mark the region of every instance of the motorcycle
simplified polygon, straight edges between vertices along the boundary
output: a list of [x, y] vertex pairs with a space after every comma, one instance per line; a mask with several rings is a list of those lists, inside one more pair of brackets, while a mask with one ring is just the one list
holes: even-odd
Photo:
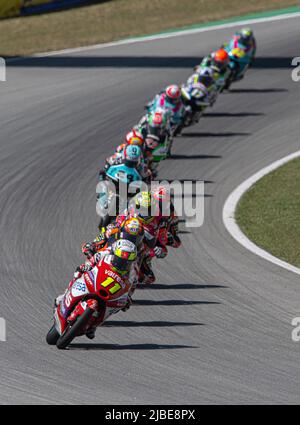
[[192, 125], [198, 123], [201, 117], [207, 106], [210, 106], [210, 102], [206, 100], [208, 95], [206, 88], [201, 85], [202, 84], [194, 83], [182, 87], [181, 90], [182, 96], [182, 100], [186, 108], [186, 113], [183, 125], [185, 128]]
[[158, 167], [161, 161], [165, 160], [169, 156], [171, 152], [171, 136], [167, 134], [163, 141], [160, 140], [160, 138], [154, 135], [148, 134], [145, 140], [145, 155], [147, 160], [148, 166], [151, 170], [154, 178], [157, 177], [158, 171]]
[[100, 326], [112, 315], [127, 307], [128, 299], [128, 294], [131, 288], [131, 284], [125, 282], [119, 274], [113, 271], [112, 267], [106, 262], [104, 257], [91, 271], [86, 272], [73, 283], [69, 288], [61, 301], [54, 311], [54, 323], [46, 336], [46, 340], [49, 345], [55, 345], [60, 349], [65, 349], [77, 337], [85, 335], [89, 330]]
[[252, 58], [250, 54], [247, 54], [245, 50], [240, 47], [236, 47], [232, 49], [229, 46], [227, 49], [230, 60], [229, 64], [230, 72], [225, 85], [223, 88], [229, 90], [232, 83], [241, 80], [244, 76], [247, 70], [251, 63]]
[[[100, 217], [99, 226], [98, 224], [99, 229], [108, 225], [116, 216], [118, 212], [125, 210], [127, 207], [128, 201], [128, 197], [134, 196], [142, 186], [143, 180], [138, 171], [134, 168], [130, 168], [123, 164], [111, 165], [106, 171], [105, 178], [98, 183], [97, 190], [97, 202], [96, 207], [97, 213]], [[130, 191], [127, 190], [130, 186]]]

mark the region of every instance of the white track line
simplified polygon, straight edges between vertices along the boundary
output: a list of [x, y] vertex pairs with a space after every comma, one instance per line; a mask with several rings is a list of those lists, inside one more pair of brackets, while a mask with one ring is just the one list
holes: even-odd
[[[102, 49], [117, 46], [157, 40], [174, 37], [194, 34], [230, 28], [242, 25], [248, 25], [282, 20], [300, 17], [300, 12], [295, 12], [293, 13], [289, 13], [267, 17], [256, 18], [233, 21], [227, 23], [188, 29], [184, 30], [184, 29], [172, 32], [168, 32], [145, 36], [141, 36], [134, 38], [125, 39], [112, 42], [80, 47], [42, 53], [35, 54], [30, 57], [47, 57], [56, 55], [60, 55], [76, 53], [98, 49]], [[8, 63], [23, 60], [23, 57], [17, 57], [6, 60]]]
[[260, 248], [248, 239], [238, 226], [235, 219], [235, 213], [238, 203], [243, 195], [258, 181], [263, 177], [286, 163], [296, 158], [300, 157], [300, 150], [279, 160], [264, 168], [249, 178], [241, 184], [230, 194], [225, 203], [223, 210], [223, 221], [226, 228], [231, 235], [236, 240], [247, 249], [257, 255], [283, 268], [300, 275], [300, 268], [293, 266], [286, 262], [281, 260]]

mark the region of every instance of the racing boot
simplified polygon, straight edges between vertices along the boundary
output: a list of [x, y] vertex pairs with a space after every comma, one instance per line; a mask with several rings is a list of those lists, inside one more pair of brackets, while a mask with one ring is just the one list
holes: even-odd
[[147, 284], [151, 284], [155, 282], [156, 278], [153, 272], [151, 265], [151, 259], [144, 259], [144, 260], [141, 265], [139, 281], [139, 283]]
[[129, 309], [132, 304], [132, 299], [130, 295], [128, 293], [128, 299], [126, 304], [125, 307], [121, 309], [123, 312], [127, 311]]
[[168, 235], [167, 246], [170, 246], [174, 248], [177, 248], [181, 246], [181, 241], [178, 235], [177, 234], [173, 234], [170, 232], [168, 232]]

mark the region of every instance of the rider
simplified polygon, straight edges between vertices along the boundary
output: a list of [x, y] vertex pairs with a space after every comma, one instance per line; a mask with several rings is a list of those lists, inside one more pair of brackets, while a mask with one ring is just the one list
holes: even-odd
[[199, 73], [203, 72], [207, 68], [211, 70], [212, 76], [216, 82], [217, 85], [220, 91], [223, 89], [230, 74], [230, 69], [229, 64], [230, 60], [227, 51], [223, 48], [221, 48], [213, 52], [204, 58], [199, 66], [195, 67], [195, 72]]
[[113, 244], [116, 240], [120, 239], [124, 239], [128, 240], [132, 242], [136, 245], [139, 252], [143, 243], [144, 235], [144, 230], [142, 224], [139, 219], [134, 217], [129, 217], [131, 218], [126, 218], [122, 221], [117, 220], [117, 222], [111, 223], [105, 228], [103, 227], [93, 242], [84, 243], [82, 247], [82, 251], [88, 258], [93, 255], [100, 251], [104, 248]]
[[152, 153], [159, 145], [164, 146], [167, 140], [170, 144], [172, 137], [171, 137], [170, 114], [167, 110], [159, 108], [155, 110], [150, 112], [149, 112], [144, 116], [142, 118], [136, 127], [143, 136], [145, 141], [145, 149], [144, 153], [146, 162], [148, 166], [154, 174], [153, 177], [155, 177], [156, 171], [154, 166], [153, 168], [153, 158]]
[[209, 67], [216, 71], [218, 73], [222, 75], [229, 71], [228, 70], [229, 60], [229, 56], [225, 49], [221, 48], [216, 51], [213, 52], [204, 58], [199, 66], [196, 67], [195, 70], [197, 73], [201, 68], [205, 67]]
[[[55, 306], [58, 307], [56, 311], [63, 329], [66, 325], [66, 319], [69, 315], [71, 311], [84, 295], [76, 296], [76, 299], [70, 304], [67, 300], [67, 294], [69, 293], [79, 277], [85, 272], [90, 270], [97, 265], [101, 267], [105, 259], [105, 265], [109, 265], [114, 272], [126, 283], [131, 287], [127, 295], [127, 300], [124, 304], [123, 310], [127, 310], [131, 304], [131, 288], [135, 286], [137, 281], [137, 271], [136, 267], [133, 267], [137, 258], [137, 249], [134, 243], [129, 241], [130, 240], [119, 239], [110, 246], [103, 250], [98, 252], [87, 260], [85, 264], [78, 273], [71, 281], [67, 289], [63, 295], [58, 296], [55, 302]], [[93, 339], [95, 336], [95, 328], [90, 328], [86, 334], [88, 338]]]
[[153, 198], [157, 201], [162, 219], [162, 223], [165, 223], [165, 227], [167, 231], [167, 245], [172, 247], [177, 248], [181, 246], [181, 241], [178, 235], [179, 231], [178, 227], [179, 221], [178, 217], [175, 210], [174, 205], [171, 198], [169, 189], [165, 185], [160, 185], [152, 189], [151, 193]]
[[234, 39], [236, 39], [241, 45], [245, 46], [245, 51], [247, 52], [251, 52], [252, 60], [253, 63], [256, 51], [256, 41], [253, 32], [250, 28], [243, 28], [234, 35]]
[[150, 111], [156, 110], [158, 108], [164, 108], [171, 112], [171, 116], [170, 119], [172, 127], [176, 128], [181, 125], [184, 119], [185, 113], [185, 107], [182, 101], [181, 96], [181, 91], [179, 85], [169, 85], [164, 91], [156, 95], [152, 101], [148, 103], [147, 108]]
[[189, 125], [191, 122], [191, 120], [199, 121], [200, 115], [192, 116], [195, 111], [203, 111], [206, 107], [211, 105], [212, 100], [212, 96], [205, 85], [201, 83], [198, 83], [199, 78], [199, 74], [203, 75], [207, 75], [213, 77], [213, 70], [207, 67], [200, 70], [200, 72], [194, 74], [188, 79], [187, 83], [182, 85], [181, 89], [183, 101], [187, 104], [191, 106], [191, 111], [187, 113], [185, 125]]
[[225, 43], [222, 47], [227, 47], [232, 44], [232, 47], [235, 48], [239, 47], [239, 45], [241, 45], [245, 51], [251, 58], [250, 66], [251, 65], [252, 65], [255, 59], [255, 57], [257, 46], [253, 31], [249, 28], [242, 28], [242, 29], [236, 32], [233, 36], [229, 43]]
[[143, 155], [141, 149], [138, 145], [130, 144], [124, 147], [123, 151], [117, 152], [111, 156], [106, 159], [106, 163], [104, 169], [101, 169], [99, 173], [100, 180], [104, 178], [108, 169], [112, 166], [123, 164], [129, 168], [135, 168], [140, 175], [142, 179], [147, 181], [151, 179], [151, 172], [147, 166], [143, 161]]
[[161, 108], [157, 108], [156, 110], [148, 112], [147, 114], [143, 116], [139, 122], [136, 127], [138, 131], [142, 136], [145, 141], [148, 137], [152, 137], [160, 143], [164, 143], [166, 137], [170, 135], [170, 113], [165, 109]]
[[217, 85], [213, 76], [213, 72], [210, 68], [206, 67], [195, 73], [191, 75], [187, 81], [187, 85], [197, 84], [206, 95], [206, 96], [205, 100], [212, 106], [216, 100], [218, 93], [218, 89]]
[[117, 153], [122, 154], [127, 145], [132, 145], [139, 146], [142, 151], [143, 154], [144, 150], [144, 138], [142, 134], [137, 130], [133, 129], [128, 133], [126, 134], [124, 142], [117, 147], [116, 152]]

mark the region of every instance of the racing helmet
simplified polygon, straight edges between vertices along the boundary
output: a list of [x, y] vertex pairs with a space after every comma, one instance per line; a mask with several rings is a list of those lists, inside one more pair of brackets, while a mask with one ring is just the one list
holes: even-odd
[[151, 192], [152, 196], [152, 198], [156, 201], [159, 208], [160, 214], [165, 215], [170, 215], [171, 199], [170, 192], [169, 188], [163, 185], [158, 185], [153, 188]]
[[130, 202], [130, 210], [129, 208], [130, 213], [134, 215], [134, 217], [138, 218], [143, 224], [150, 224], [154, 220], [157, 210], [157, 205], [152, 197], [150, 192], [144, 191], [137, 194]]
[[213, 53], [212, 57], [213, 59], [213, 65], [217, 66], [221, 71], [224, 71], [228, 65], [229, 63], [229, 56], [226, 50], [222, 48]]
[[170, 202], [171, 197], [170, 196], [170, 192], [168, 188], [166, 186], [162, 185], [157, 185], [159, 186], [154, 187], [151, 192], [153, 200], [154, 199], [160, 202]]
[[171, 85], [167, 87], [165, 91], [166, 97], [166, 101], [172, 105], [176, 106], [179, 102], [181, 97], [181, 91], [178, 85]]
[[120, 236], [122, 239], [126, 239], [136, 244], [136, 243], [140, 242], [143, 237], [144, 231], [143, 232], [143, 227], [141, 221], [136, 217], [132, 217], [125, 219], [121, 226], [120, 232]]
[[137, 249], [134, 243], [128, 240], [120, 239], [114, 243], [112, 247], [112, 251], [113, 255], [112, 254], [111, 264], [114, 270], [115, 270], [121, 274], [129, 273], [132, 263], [137, 259]]
[[133, 129], [133, 130], [128, 133], [127, 134], [125, 138], [126, 143], [129, 145], [134, 145], [138, 146], [142, 148], [144, 141], [143, 135], [138, 131]]
[[238, 34], [240, 42], [244, 45], [247, 46], [249, 45], [253, 38], [253, 31], [249, 28], [243, 28]]
[[124, 150], [124, 163], [127, 167], [132, 168], [133, 168], [137, 167], [140, 163], [142, 155], [142, 152], [139, 146], [133, 145], [127, 145]]

